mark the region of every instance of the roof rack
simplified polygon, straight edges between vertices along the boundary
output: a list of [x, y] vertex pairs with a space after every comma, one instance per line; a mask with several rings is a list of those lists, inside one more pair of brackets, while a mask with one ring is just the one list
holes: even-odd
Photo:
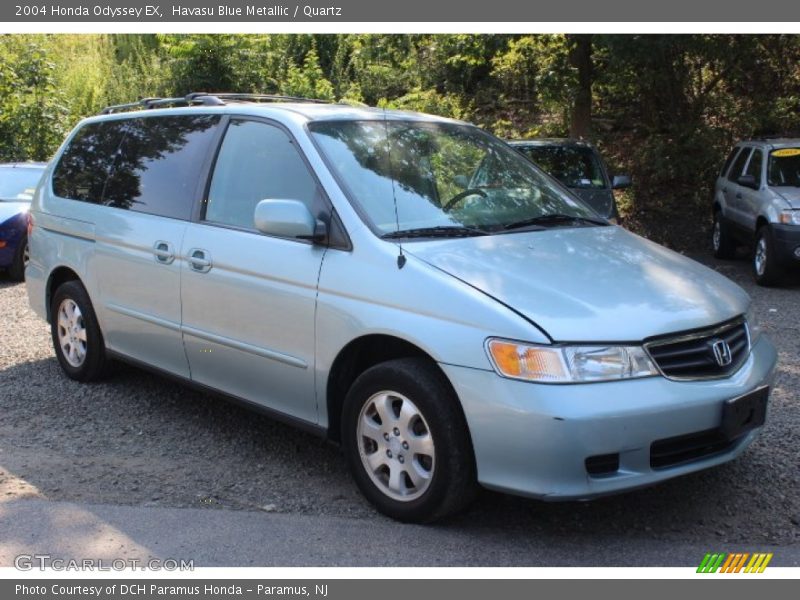
[[324, 104], [329, 104], [323, 100], [281, 95], [246, 93], [222, 93], [192, 92], [183, 97], [166, 98], [154, 97], [141, 99], [135, 102], [108, 106], [102, 110], [101, 114], [110, 114], [140, 109], [152, 109], [161, 107], [182, 105], [189, 106], [195, 105], [214, 106], [221, 106], [226, 104], [225, 100], [253, 102], [298, 102]]
[[796, 131], [789, 131], [791, 132], [775, 133], [763, 133], [755, 134], [748, 139], [751, 141], [767, 141], [779, 139], [793, 139], [800, 138], [800, 132]]

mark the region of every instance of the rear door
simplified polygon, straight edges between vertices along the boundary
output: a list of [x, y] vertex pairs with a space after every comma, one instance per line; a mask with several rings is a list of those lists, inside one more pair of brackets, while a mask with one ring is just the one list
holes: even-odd
[[259, 119], [232, 118], [222, 141], [200, 218], [188, 226], [182, 245], [183, 267], [182, 300], [184, 341], [193, 381], [309, 422], [317, 422], [314, 377], [315, 314], [318, 277], [326, 248], [299, 240], [267, 236], [254, 229], [255, 204], [264, 199], [289, 199], [303, 201], [317, 217], [327, 221], [327, 204], [317, 182], [291, 136], [277, 124]]
[[181, 274], [179, 252], [195, 200], [202, 191], [203, 170], [207, 165], [220, 119], [211, 115], [172, 115], [125, 119], [124, 134], [102, 194], [103, 210], [97, 212], [94, 266], [103, 314], [103, 329], [109, 348], [142, 362], [183, 377], [190, 377], [180, 330], [181, 315], [180, 296]]

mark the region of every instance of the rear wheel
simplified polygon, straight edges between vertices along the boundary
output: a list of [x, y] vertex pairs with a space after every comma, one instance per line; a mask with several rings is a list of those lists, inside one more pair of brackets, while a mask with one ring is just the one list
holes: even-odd
[[727, 259], [735, 257], [736, 245], [722, 219], [721, 211], [717, 211], [714, 215], [712, 230], [712, 247], [715, 258]]
[[9, 275], [12, 280], [17, 281], [23, 281], [25, 276], [25, 269], [28, 263], [29, 257], [29, 249], [27, 236], [24, 236], [21, 240], [16, 250], [12, 264], [9, 270]]
[[79, 281], [68, 281], [57, 288], [53, 296], [51, 306], [51, 334], [56, 356], [63, 370], [70, 378], [84, 382], [94, 381], [102, 377], [106, 369], [107, 359], [104, 341], [89, 296]]
[[752, 267], [755, 280], [759, 285], [766, 286], [771, 286], [779, 283], [783, 275], [783, 270], [778, 262], [774, 246], [772, 232], [768, 225], [764, 225], [758, 230], [752, 257]]
[[409, 522], [429, 522], [455, 513], [467, 506], [474, 497], [477, 488], [472, 448], [465, 420], [458, 401], [444, 377], [428, 360], [415, 358], [391, 360], [370, 368], [357, 378], [347, 395], [343, 411], [342, 430], [343, 447], [349, 466], [362, 493], [383, 513], [398, 520]]

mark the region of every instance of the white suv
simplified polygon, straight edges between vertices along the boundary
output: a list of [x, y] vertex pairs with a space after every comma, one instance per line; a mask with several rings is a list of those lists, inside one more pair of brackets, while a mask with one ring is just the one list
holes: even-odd
[[714, 221], [712, 239], [714, 255], [719, 258], [732, 258], [739, 244], [752, 246], [752, 267], [756, 282], [761, 285], [773, 285], [779, 282], [785, 270], [800, 262], [800, 139], [766, 138], [742, 142], [736, 145], [727, 158], [716, 181], [713, 208]]

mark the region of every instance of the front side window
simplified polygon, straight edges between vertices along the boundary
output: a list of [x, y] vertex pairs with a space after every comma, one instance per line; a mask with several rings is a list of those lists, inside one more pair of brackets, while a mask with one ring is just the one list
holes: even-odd
[[303, 201], [315, 215], [315, 207], [320, 198], [317, 185], [291, 138], [281, 128], [261, 122], [245, 120], [232, 120], [226, 133], [215, 166], [209, 190], [205, 215], [207, 221], [253, 230], [255, 207], [260, 201], [266, 199], [286, 199]]
[[542, 218], [564, 219], [569, 224], [600, 219], [589, 207], [554, 185], [525, 158], [502, 142], [474, 127], [460, 124], [417, 122], [397, 120], [360, 121], [337, 120], [311, 123], [309, 128], [316, 143], [350, 198], [379, 235], [435, 228], [461, 229], [476, 228], [482, 233], [498, 232]]
[[750, 148], [743, 148], [737, 157], [728, 175], [728, 180], [732, 182], [737, 182], [739, 178], [743, 173], [744, 168], [751, 153]]
[[748, 164], [747, 169], [745, 174], [753, 176], [756, 183], [760, 186], [763, 166], [762, 164], [763, 160], [763, 154], [761, 150], [755, 149]]
[[720, 177], [724, 177], [734, 159], [740, 151], [740, 147], [734, 147], [727, 157], [724, 163], [720, 172]]
[[768, 172], [768, 185], [775, 187], [800, 187], [800, 148], [780, 148], [772, 151], [769, 156], [767, 174]]
[[522, 148], [522, 152], [532, 160], [541, 168], [569, 188], [592, 189], [603, 189], [607, 187], [601, 164], [594, 150], [588, 147], [576, 146], [527, 146]]

